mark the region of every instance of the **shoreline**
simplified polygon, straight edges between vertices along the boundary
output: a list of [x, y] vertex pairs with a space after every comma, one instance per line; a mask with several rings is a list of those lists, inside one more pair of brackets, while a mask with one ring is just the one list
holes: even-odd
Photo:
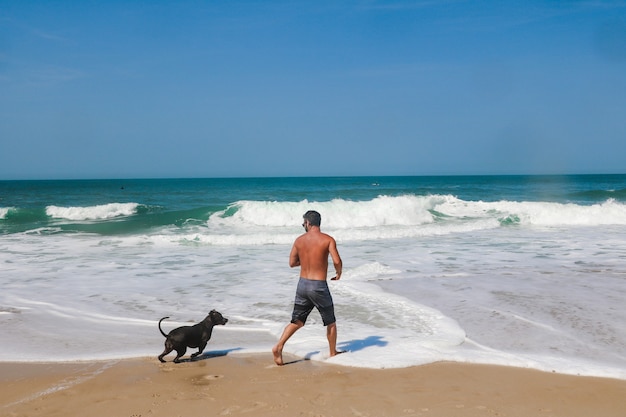
[[0, 414], [12, 417], [33, 416], [64, 416], [71, 415], [92, 416], [113, 415], [134, 417], [179, 415], [188, 417], [220, 415], [285, 416], [455, 416], [474, 417], [482, 416], [621, 417], [626, 406], [626, 380], [568, 375], [515, 367], [443, 362], [405, 368], [383, 369], [356, 368], [300, 359], [285, 353], [286, 366], [275, 366], [270, 352], [261, 354], [229, 354], [176, 364], [169, 362], [162, 364], [152, 357], [101, 361], [49, 362], [0, 362]]

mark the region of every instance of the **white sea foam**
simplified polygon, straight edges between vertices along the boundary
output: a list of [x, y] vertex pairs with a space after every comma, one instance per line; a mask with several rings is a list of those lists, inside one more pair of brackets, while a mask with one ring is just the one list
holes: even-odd
[[85, 207], [70, 207], [48, 206], [46, 209], [46, 214], [53, 218], [77, 221], [86, 220], [100, 220], [109, 219], [122, 216], [129, 216], [135, 214], [138, 206], [138, 203], [112, 203], [108, 204]]
[[[159, 355], [163, 341], [156, 324], [162, 316], [172, 317], [163, 323], [164, 331], [202, 319], [213, 307], [231, 319], [227, 325], [216, 329], [207, 351], [268, 352], [289, 320], [298, 271], [288, 269], [287, 260], [292, 240], [301, 232], [302, 213], [313, 207], [323, 213], [322, 227], [336, 237], [345, 264], [342, 280], [329, 283], [338, 309], [339, 347], [351, 352], [327, 360], [327, 341], [319, 317], [314, 311], [305, 327], [288, 342], [285, 353], [346, 365], [378, 368], [407, 366], [443, 360], [523, 366], [558, 372], [626, 378], [626, 313], [622, 307], [626, 289], [624, 260], [624, 204], [612, 201], [592, 206], [530, 202], [474, 202], [441, 195], [382, 197], [363, 202], [336, 200], [319, 203], [304, 201], [292, 203], [243, 201], [210, 217], [205, 226], [165, 227], [145, 234], [105, 236], [87, 234], [24, 233], [0, 236], [0, 286], [0, 323], [7, 338], [15, 341], [0, 351], [0, 360], [48, 360], [101, 359]], [[89, 207], [75, 218], [85, 220], [117, 211], [105, 204], [105, 210]], [[137, 205], [128, 205], [124, 215], [133, 214]], [[118, 343], [131, 337], [132, 343]]]
[[243, 229], [251, 226], [270, 227], [274, 228], [289, 227], [299, 223], [303, 212], [313, 207], [324, 214], [322, 221], [325, 228], [336, 230], [358, 228], [423, 226], [435, 222], [435, 212], [442, 216], [438, 221], [453, 220], [465, 221], [469, 219], [489, 219], [500, 220], [507, 217], [519, 217], [521, 222], [546, 226], [626, 224], [626, 205], [614, 200], [609, 200], [601, 204], [585, 205], [538, 202], [521, 202], [501, 201], [495, 202], [465, 201], [449, 195], [416, 196], [408, 195], [395, 197], [381, 196], [369, 201], [350, 201], [338, 199], [327, 202], [310, 202], [306, 200], [297, 203], [287, 202], [275, 202], [241, 201], [233, 204], [229, 209], [213, 214], [208, 223], [209, 227]]
[[[424, 197], [408, 195], [395, 197], [381, 196], [369, 201], [351, 201], [340, 199], [324, 202], [310, 202], [306, 200], [298, 202], [276, 202], [242, 201], [233, 204], [230, 208], [211, 217], [209, 224], [234, 227], [244, 227], [251, 225], [270, 227], [291, 227], [302, 222], [302, 214], [313, 206], [319, 211], [324, 213], [323, 223], [325, 227], [336, 229], [352, 228], [356, 225], [363, 227], [392, 226], [406, 226], [427, 224], [434, 222], [433, 215], [428, 211], [451, 196], [436, 196]], [[234, 215], [226, 217], [226, 213], [235, 211]]]
[[622, 225], [626, 224], [626, 205], [610, 200], [605, 203], [587, 206], [570, 204], [501, 201], [497, 202], [465, 201], [449, 195], [407, 196], [393, 197], [381, 196], [369, 201], [359, 202], [336, 199], [328, 202], [270, 202], [242, 201], [235, 203], [225, 210], [213, 214], [207, 222], [207, 227], [196, 229], [192, 234], [181, 231], [171, 234], [151, 237], [161, 241], [182, 242], [215, 245], [240, 245], [289, 244], [297, 234], [293, 226], [300, 224], [302, 214], [313, 206], [325, 214], [322, 223], [325, 230], [344, 242], [385, 239], [403, 239], [445, 235], [500, 228], [505, 223], [546, 227]]
[[611, 199], [603, 203], [585, 206], [574, 204], [569, 204], [538, 202], [513, 202], [503, 201], [490, 203], [486, 202], [466, 202], [450, 200], [440, 207], [443, 213], [456, 217], [465, 216], [511, 218], [518, 218], [520, 223], [541, 226], [577, 226], [622, 225], [626, 225], [626, 205]]
[[8, 213], [11, 209], [10, 207], [0, 207], [0, 219], [4, 219]]

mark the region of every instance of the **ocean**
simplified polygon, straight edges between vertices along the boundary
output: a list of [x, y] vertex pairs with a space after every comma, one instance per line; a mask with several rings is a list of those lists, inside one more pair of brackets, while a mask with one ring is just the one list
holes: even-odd
[[290, 318], [299, 271], [287, 265], [292, 242], [302, 232], [302, 214], [311, 208], [322, 214], [322, 230], [334, 236], [345, 266], [342, 280], [329, 282], [336, 306], [339, 348], [349, 352], [329, 359], [325, 331], [315, 310], [304, 327], [286, 344], [285, 353], [312, 360], [366, 368], [396, 368], [445, 361], [507, 365], [570, 374], [626, 378], [626, 175], [582, 175], [578, 176], [484, 176], [84, 180], [46, 181], [0, 181], [0, 324], [4, 341], [0, 361], [71, 361], [156, 356], [162, 352], [164, 339], [156, 327], [160, 317], [169, 316], [162, 324], [165, 331], [202, 320], [214, 308], [230, 319], [227, 325], [216, 327], [205, 354], [268, 353], [268, 366], [273, 363], [270, 350]]

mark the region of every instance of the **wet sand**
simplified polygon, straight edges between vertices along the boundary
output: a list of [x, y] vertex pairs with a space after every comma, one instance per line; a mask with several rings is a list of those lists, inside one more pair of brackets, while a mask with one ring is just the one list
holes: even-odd
[[285, 355], [286, 366], [275, 366], [271, 352], [261, 355], [234, 355], [211, 357], [192, 362], [161, 364], [155, 357], [117, 361], [56, 363], [0, 363], [0, 416], [56, 416], [184, 417], [207, 416], [422, 416], [453, 417], [457, 416], [580, 417], [623, 417], [626, 409], [626, 381], [620, 380], [563, 375], [518, 368], [450, 363], [439, 363], [411, 368], [378, 370], [337, 366], [313, 361], [299, 360]]

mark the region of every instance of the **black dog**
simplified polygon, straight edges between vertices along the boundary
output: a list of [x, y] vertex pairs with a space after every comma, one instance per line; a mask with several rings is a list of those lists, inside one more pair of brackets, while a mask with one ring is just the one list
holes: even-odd
[[161, 321], [170, 317], [163, 317], [159, 322], [159, 329], [165, 338], [165, 349], [162, 354], [157, 357], [162, 362], [166, 362], [163, 357], [176, 349], [177, 355], [173, 362], [179, 363], [182, 356], [186, 353], [187, 347], [198, 348], [198, 352], [192, 354], [190, 358], [194, 358], [202, 353], [211, 337], [214, 325], [225, 325], [229, 320], [223, 317], [218, 311], [212, 310], [206, 318], [199, 323], [192, 326], [183, 326], [172, 330], [169, 334], [165, 334], [161, 328]]

